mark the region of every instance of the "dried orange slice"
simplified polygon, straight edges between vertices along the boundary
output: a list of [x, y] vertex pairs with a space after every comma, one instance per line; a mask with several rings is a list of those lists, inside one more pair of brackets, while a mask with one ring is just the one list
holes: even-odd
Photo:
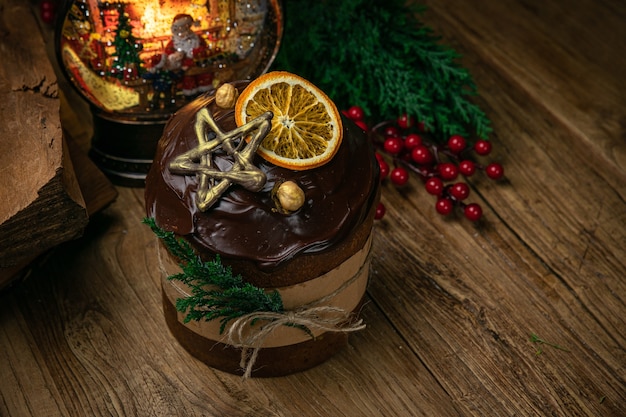
[[276, 71], [262, 75], [250, 83], [241, 93], [235, 105], [235, 120], [239, 127], [269, 110], [274, 114], [271, 129], [257, 150], [260, 155], [271, 163], [288, 169], [299, 170], [311, 169], [325, 164], [335, 155], [342, 141], [343, 131], [340, 115], [335, 105], [324, 92], [307, 80], [290, 72]]

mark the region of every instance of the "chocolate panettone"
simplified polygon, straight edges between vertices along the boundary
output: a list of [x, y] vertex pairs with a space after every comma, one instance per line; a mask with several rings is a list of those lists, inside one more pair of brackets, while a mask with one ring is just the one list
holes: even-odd
[[[342, 122], [341, 142], [334, 156], [320, 166], [310, 169], [291, 169], [278, 166], [256, 154], [243, 157], [244, 139], [221, 140], [223, 133], [237, 131], [233, 108], [219, 107], [214, 96], [205, 95], [195, 100], [177, 112], [170, 120], [158, 145], [155, 160], [146, 180], [146, 211], [159, 228], [185, 240], [203, 261], [218, 259], [246, 282], [270, 292], [277, 290], [283, 300], [284, 312], [282, 317], [259, 314], [234, 333], [230, 327], [237, 321], [231, 320], [221, 329], [221, 320], [185, 320], [185, 312], [176, 310], [177, 299], [191, 295], [191, 290], [176, 280], [163, 279], [163, 299], [166, 319], [171, 332], [189, 352], [210, 366], [233, 373], [242, 373], [247, 363], [253, 376], [277, 376], [307, 369], [325, 360], [347, 343], [348, 331], [362, 326], [354, 326], [368, 280], [372, 225], [379, 194], [378, 166], [370, 143], [360, 129], [348, 121]], [[221, 172], [247, 170], [246, 159], [263, 181], [253, 186], [236, 180], [223, 180]], [[292, 211], [277, 194], [286, 183], [295, 188], [299, 207]], [[199, 194], [219, 186], [222, 181], [228, 183], [207, 208], [202, 206]], [[167, 274], [179, 273], [178, 260], [161, 247], [160, 252]], [[336, 316], [339, 311], [342, 318], [330, 326], [325, 319], [326, 315]], [[247, 81], [232, 84], [240, 93], [247, 85]], [[216, 141], [216, 146], [208, 152], [207, 142]], [[294, 317], [300, 313], [307, 315], [303, 322]], [[271, 329], [267, 330], [270, 323], [283, 323]], [[245, 355], [253, 351], [253, 362]], [[180, 164], [181, 155], [190, 157]]]

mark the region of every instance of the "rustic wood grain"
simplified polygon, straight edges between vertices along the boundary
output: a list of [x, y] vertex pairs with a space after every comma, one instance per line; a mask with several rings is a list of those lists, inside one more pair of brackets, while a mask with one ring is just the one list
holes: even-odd
[[[66, 105], [64, 94], [60, 93], [55, 71], [56, 67], [50, 59], [51, 45], [51, 33], [35, 30], [38, 22], [30, 4], [22, 1], [4, 2], [0, 15], [0, 45], [6, 57], [0, 66], [0, 99], [3, 122], [0, 126], [0, 162], [2, 177], [0, 186], [0, 288], [28, 273], [28, 265], [58, 244], [79, 237], [82, 233], [90, 215], [100, 210], [114, 200], [117, 192], [110, 182], [87, 156], [75, 138], [85, 141], [80, 117], [74, 109]], [[62, 123], [75, 127], [73, 132], [62, 129]], [[34, 28], [26, 34], [24, 28]]]
[[[167, 331], [162, 315], [154, 236], [140, 222], [143, 216], [143, 190], [120, 188], [118, 200], [93, 218], [83, 239], [62, 245], [20, 285], [0, 293], [0, 416], [170, 416], [505, 416], [626, 416], [626, 255], [626, 109], [623, 88], [626, 4], [618, 1], [563, 0], [539, 6], [525, 0], [469, 2], [442, 0], [429, 2], [424, 20], [461, 52], [478, 85], [481, 104], [494, 122], [494, 153], [489, 159], [503, 161], [507, 179], [497, 183], [478, 175], [472, 178], [470, 200], [482, 204], [486, 218], [479, 224], [437, 215], [419, 180], [413, 178], [403, 190], [384, 185], [383, 195], [388, 215], [376, 224], [372, 278], [363, 315], [368, 328], [351, 336], [349, 347], [326, 363], [307, 372], [281, 378], [248, 380], [209, 369], [188, 355]], [[530, 342], [532, 333], [562, 348]]]
[[[2, 114], [0, 129], [0, 171], [2, 179], [0, 188], [0, 287], [6, 284], [27, 264], [36, 256], [60, 243], [80, 236], [88, 220], [84, 199], [78, 184], [62, 133], [59, 115], [60, 104], [55, 74], [46, 54], [42, 35], [36, 28], [36, 21], [28, 3], [10, 1], [4, 3], [0, 11], [0, 45], [4, 58], [0, 67], [0, 107]], [[26, 26], [34, 29], [30, 35], [23, 33]]]
[[[25, 349], [36, 363], [39, 357], [55, 358], [44, 366], [49, 375], [40, 375], [40, 385], [51, 384], [58, 388], [70, 415], [264, 415], [351, 415], [355, 412], [371, 415], [381, 412], [387, 415], [401, 415], [408, 409], [428, 413], [433, 402], [448, 415], [460, 415], [436, 381], [371, 302], [367, 304], [364, 312], [370, 331], [355, 336], [350, 347], [326, 364], [308, 372], [284, 378], [253, 380], [243, 383], [239, 377], [211, 370], [190, 357], [167, 331], [162, 314], [155, 238], [141, 220], [144, 215], [139, 192], [121, 188], [119, 201], [102, 213], [102, 218], [92, 224], [84, 241], [73, 242], [58, 250], [53, 258], [66, 260], [61, 263], [50, 260], [17, 289], [0, 302], [3, 321], [13, 317], [9, 326], [1, 325], [0, 343], [9, 364]], [[11, 389], [3, 392], [4, 402], [32, 407], [28, 402], [33, 397], [22, 397], [22, 387], [16, 384]], [[18, 381], [32, 371], [13, 367], [2, 370], [1, 381]], [[317, 410], [307, 411], [312, 404], [302, 401], [303, 392], [319, 392]], [[34, 328], [29, 325], [41, 314], [47, 315], [47, 325]], [[29, 338], [14, 338], [16, 328], [28, 329]], [[55, 396], [39, 399], [52, 409]], [[412, 389], [397, 391], [398, 381], [404, 381]], [[371, 404], [367, 399], [375, 397], [387, 398]], [[32, 343], [30, 339], [46, 340], [45, 345]], [[345, 396], [353, 398], [354, 402], [344, 402]], [[55, 276], [55, 280], [45, 279], [47, 275]], [[324, 382], [316, 388], [316, 380]]]
[[116, 199], [118, 194], [117, 190], [105, 175], [88, 156], [76, 139], [69, 133], [69, 132], [64, 131], [69, 155], [72, 161], [72, 165], [78, 182], [88, 215], [93, 215], [109, 205]]

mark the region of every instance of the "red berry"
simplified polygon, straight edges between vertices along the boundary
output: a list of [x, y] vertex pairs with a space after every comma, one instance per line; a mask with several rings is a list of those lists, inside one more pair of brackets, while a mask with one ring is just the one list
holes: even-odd
[[426, 130], [425, 123], [422, 121], [417, 123], [417, 129], [422, 132], [425, 132]]
[[469, 196], [470, 190], [469, 186], [465, 183], [460, 182], [452, 185], [449, 190], [450, 194], [453, 197], [458, 200], [463, 200], [467, 198]]
[[405, 148], [410, 150], [416, 147], [417, 146], [422, 144], [422, 139], [418, 134], [412, 133], [406, 136], [404, 140], [404, 144]]
[[360, 127], [363, 131], [367, 132], [369, 129], [366, 123], [362, 120], [354, 120], [355, 124]]
[[477, 141], [474, 145], [474, 149], [476, 153], [483, 156], [487, 155], [491, 152], [492, 148], [492, 146], [490, 142], [482, 139]]
[[47, 24], [51, 24], [54, 22], [55, 18], [55, 14], [53, 11], [49, 10], [42, 10], [41, 13], [41, 17], [43, 22]]
[[444, 187], [441, 179], [437, 177], [431, 177], [426, 181], [425, 186], [426, 190], [429, 194], [436, 195], [440, 195], [442, 192]]
[[56, 9], [56, 4], [51, 0], [42, 0], [40, 4], [40, 7], [42, 11], [45, 10], [55, 11]]
[[476, 169], [475, 163], [473, 161], [469, 160], [464, 160], [459, 163], [458, 169], [459, 168], [460, 173], [465, 176], [470, 176], [474, 174]]
[[387, 137], [384, 142], [383, 145], [385, 151], [393, 155], [395, 155], [401, 152], [403, 148], [404, 144], [402, 140], [398, 137], [395, 137], [391, 136], [393, 137]]
[[404, 185], [408, 182], [409, 178], [409, 174], [407, 170], [401, 167], [396, 167], [391, 171], [390, 175], [390, 179], [395, 185], [400, 186]]
[[351, 106], [347, 111], [347, 116], [351, 119], [356, 122], [356, 121], [363, 120], [364, 116], [364, 110], [359, 106]]
[[405, 129], [406, 129], [415, 125], [415, 119], [411, 116], [410, 116], [405, 113], [405, 114], [400, 115], [397, 120], [397, 123], [400, 128]]
[[451, 152], [455, 153], [459, 153], [465, 149], [466, 145], [466, 141], [462, 136], [458, 135], [452, 135], [448, 140], [447, 145]]
[[418, 145], [411, 150], [411, 156], [414, 162], [421, 164], [428, 164], [433, 162], [434, 158], [432, 154], [428, 148], [424, 145]]
[[384, 159], [380, 158], [381, 159], [378, 159], [380, 173], [379, 174], [381, 180], [385, 179], [389, 174], [390, 170], [390, 168], [388, 164]]
[[50, 24], [54, 22], [56, 13], [56, 5], [53, 1], [49, 0], [43, 0], [40, 4], [41, 13], [41, 17], [44, 23]]
[[453, 203], [449, 198], [442, 198], [437, 200], [435, 208], [438, 213], [443, 215], [447, 215], [451, 213], [453, 209], [454, 204]]
[[485, 169], [487, 176], [495, 180], [502, 178], [504, 174], [504, 170], [502, 165], [498, 163], [490, 163]]
[[383, 135], [386, 137], [390, 137], [399, 136], [400, 134], [400, 132], [397, 126], [393, 125], [389, 125], [387, 126], [386, 126], [383, 132]]
[[464, 214], [467, 219], [474, 222], [479, 220], [482, 216], [482, 211], [481, 206], [475, 203], [471, 203], [471, 204], [466, 205], [464, 209]]
[[442, 163], [437, 166], [439, 174], [443, 180], [447, 180], [448, 181], [456, 179], [458, 175], [458, 169], [456, 165], [452, 163], [448, 162], [449, 163]]
[[383, 203], [381, 202], [379, 202], [376, 208], [374, 219], [379, 220], [383, 218], [386, 212], [386, 209]]

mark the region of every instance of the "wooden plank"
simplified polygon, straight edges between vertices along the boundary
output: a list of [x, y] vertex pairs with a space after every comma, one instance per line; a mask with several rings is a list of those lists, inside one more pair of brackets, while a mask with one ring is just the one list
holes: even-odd
[[[384, 251], [384, 255], [375, 258], [375, 275], [370, 294], [386, 315], [393, 318], [394, 324], [457, 404], [464, 406], [463, 415], [508, 415], [524, 410], [525, 415], [600, 415], [604, 412], [621, 409], [624, 397], [623, 382], [620, 372], [625, 360], [614, 335], [604, 329], [602, 320], [597, 320], [567, 287], [497, 220], [492, 227], [473, 228], [441, 223], [425, 210], [415, 210], [415, 202], [407, 202], [397, 198], [387, 198], [388, 206], [393, 205], [386, 226], [390, 231], [408, 229], [409, 233], [379, 233], [377, 251]], [[544, 353], [536, 355], [537, 346], [528, 341], [532, 333], [565, 347], [569, 353], [543, 346]], [[407, 212], [433, 219], [431, 225], [405, 218]], [[599, 403], [601, 397], [611, 398], [610, 403]], [[489, 210], [487, 217], [496, 215]]]
[[91, 160], [86, 153], [68, 132], [64, 132], [67, 139], [68, 149], [72, 162], [78, 183], [85, 202], [87, 212], [90, 216], [102, 210], [114, 201], [117, 197], [118, 191], [99, 168]]
[[[464, 42], [465, 62], [472, 68], [490, 116], [495, 120], [494, 157], [505, 162], [508, 182], [500, 186], [481, 179], [471, 180], [481, 195], [476, 197], [487, 210], [489, 223], [475, 229], [467, 225], [443, 223], [427, 207], [427, 198], [405, 198], [418, 187], [400, 194], [388, 189], [384, 191], [389, 212], [387, 233], [381, 233], [381, 247], [391, 248], [377, 266], [385, 280], [375, 280], [372, 295], [387, 315], [400, 319], [399, 331], [415, 342], [414, 349], [425, 363], [439, 365], [434, 372], [457, 401], [467, 405], [466, 414], [503, 415], [526, 409], [529, 414], [618, 415], [624, 412], [625, 392], [624, 377], [624, 303], [626, 267], [624, 261], [626, 205], [624, 201], [625, 170], [620, 158], [625, 145], [619, 121], [622, 97], [608, 85], [624, 73], [624, 59], [603, 70], [599, 79], [585, 79], [585, 85], [569, 91], [577, 76], [596, 69], [596, 63], [576, 54], [564, 60], [559, 53], [571, 47], [566, 38], [548, 37], [554, 17], [528, 16], [523, 4], [492, 2], [475, 9], [471, 4], [433, 1], [428, 15], [449, 38]], [[533, 331], [568, 347], [570, 352], [555, 350], [536, 355], [528, 337]], [[600, 114], [606, 106], [615, 109], [600, 129], [581, 113]], [[407, 309], [397, 303], [397, 293], [405, 293], [423, 308]], [[581, 18], [574, 27], [581, 30], [580, 37], [589, 40], [595, 27], [583, 27], [588, 21]], [[598, 16], [608, 16], [615, 11], [594, 2]], [[442, 345], [449, 349], [450, 360], [440, 361]], [[418, 248], [414, 254], [409, 250], [397, 252], [397, 247]], [[542, 50], [541, 57], [532, 57], [536, 47]], [[563, 76], [569, 70], [582, 74]], [[398, 230], [413, 231], [409, 237]], [[526, 37], [544, 37], [530, 42]], [[432, 330], [431, 321], [441, 326]], [[425, 224], [416, 219], [429, 218]], [[424, 346], [424, 338], [433, 342]]]
[[[103, 208], [116, 198], [116, 190], [75, 142], [73, 136], [62, 131], [57, 79], [49, 58], [49, 45], [38, 30], [30, 30], [27, 36], [23, 28], [34, 28], [38, 24], [29, 3], [12, 1], [3, 6], [0, 45], [12, 59], [5, 59], [0, 67], [1, 98], [1, 110], [4, 122], [0, 127], [0, 155], [3, 175], [0, 190], [3, 198], [0, 202], [0, 288], [20, 276], [27, 274], [28, 265], [48, 250], [61, 243], [81, 235], [90, 215]], [[75, 114], [66, 104], [63, 116], [66, 120], [76, 118]]]
[[[441, 387], [371, 302], [363, 310], [368, 330], [352, 336], [350, 346], [328, 362], [310, 371], [282, 378], [242, 381], [240, 377], [211, 370], [188, 355], [168, 332], [162, 315], [156, 240], [149, 228], [141, 224], [143, 209], [137, 202], [141, 197], [138, 190], [120, 189], [120, 199], [93, 221], [85, 239], [64, 245], [43, 267], [34, 271], [29, 279], [11, 290], [12, 303], [0, 302], [0, 327], [6, 330], [0, 334], [0, 355], [15, 364], [24, 348], [28, 357], [43, 358], [40, 364], [51, 377], [50, 383], [60, 391], [41, 404], [50, 408], [55, 401], [62, 402], [71, 415], [173, 415], [303, 415], [307, 416], [401, 415], [412, 409], [417, 415], [432, 415], [437, 411], [450, 416], [461, 415]], [[0, 381], [0, 392], [6, 402], [17, 403], [37, 395], [27, 386], [7, 392]], [[31, 337], [47, 343], [32, 343], [6, 321], [23, 314]]]
[[[537, 112], [548, 112], [564, 126], [585, 155], [595, 154], [604, 164], [603, 168], [616, 177], [607, 179], [623, 197], [626, 192], [624, 168], [626, 164], [626, 137], [625, 118], [626, 98], [622, 92], [626, 86], [626, 57], [616, 51], [626, 50], [626, 3], [617, 1], [606, 0], [561, 1], [531, 5], [520, 1], [512, 2], [489, 1], [476, 7], [453, 0], [437, 1], [427, 0], [420, 2], [429, 8], [428, 23], [452, 45], [466, 55], [465, 61], [478, 70], [483, 66], [488, 66], [507, 76], [514, 89], [517, 85], [526, 95], [526, 100], [533, 103]], [[478, 92], [490, 96], [495, 86], [488, 79], [481, 79]], [[507, 126], [496, 126], [496, 135], [506, 131]]]
[[[626, 45], [626, 29], [619, 18], [626, 15], [626, 4], [611, 2], [579, 2], [561, 11], [562, 18], [558, 20], [558, 9], [550, 7], [527, 10], [521, 3], [514, 13], [501, 8], [501, 3], [494, 2], [479, 13], [468, 10], [466, 16], [473, 22], [471, 30], [465, 29], [452, 36], [475, 40], [475, 33], [498, 33], [497, 39], [503, 43], [496, 48], [480, 36], [481, 54], [498, 56], [504, 51], [516, 60], [495, 64], [502, 77], [497, 77], [475, 58], [469, 58], [487, 99], [492, 116], [497, 120], [495, 141], [501, 152], [495, 157], [507, 160], [508, 173], [515, 173], [515, 182], [508, 187], [484, 187], [481, 183], [480, 190], [489, 192], [490, 203], [509, 226], [575, 294], [587, 303], [593, 314], [602, 316], [607, 331], [616, 336], [621, 346], [625, 343], [622, 320], [618, 312], [623, 311], [624, 301], [613, 295], [625, 293], [624, 264], [626, 205], [626, 155], [625, 100], [617, 85], [625, 86], [626, 57], [611, 55], [616, 46]], [[455, 15], [460, 8], [441, 7], [442, 16]], [[524, 55], [522, 72], [515, 63]], [[517, 15], [519, 20], [507, 21]], [[580, 16], [592, 16], [590, 21]], [[515, 139], [504, 138], [506, 133]], [[507, 90], [507, 95], [497, 94]]]
[[5, 416], [31, 415], [62, 416], [69, 415], [62, 401], [56, 400], [60, 395], [53, 382], [46, 365], [46, 359], [31, 347], [38, 345], [38, 343], [29, 330], [28, 324], [13, 301], [6, 301], [6, 297], [2, 301], [2, 310], [11, 311], [10, 316], [3, 312], [0, 327], [0, 340], [2, 344], [0, 351], [0, 361], [3, 365], [0, 369], [0, 386], [2, 386], [2, 392], [0, 404], [0, 415]]
[[83, 198], [72, 168], [71, 161], [65, 152], [59, 117], [59, 103], [55, 75], [47, 59], [41, 35], [37, 30], [27, 36], [24, 32], [24, 27], [36, 27], [36, 22], [27, 3], [11, 0], [1, 8], [0, 46], [11, 59], [4, 59], [0, 70], [0, 110], [3, 116], [3, 122], [0, 126], [0, 163], [2, 170], [0, 209], [0, 287], [8, 282], [16, 271], [35, 256], [60, 243], [80, 236], [88, 220]]

